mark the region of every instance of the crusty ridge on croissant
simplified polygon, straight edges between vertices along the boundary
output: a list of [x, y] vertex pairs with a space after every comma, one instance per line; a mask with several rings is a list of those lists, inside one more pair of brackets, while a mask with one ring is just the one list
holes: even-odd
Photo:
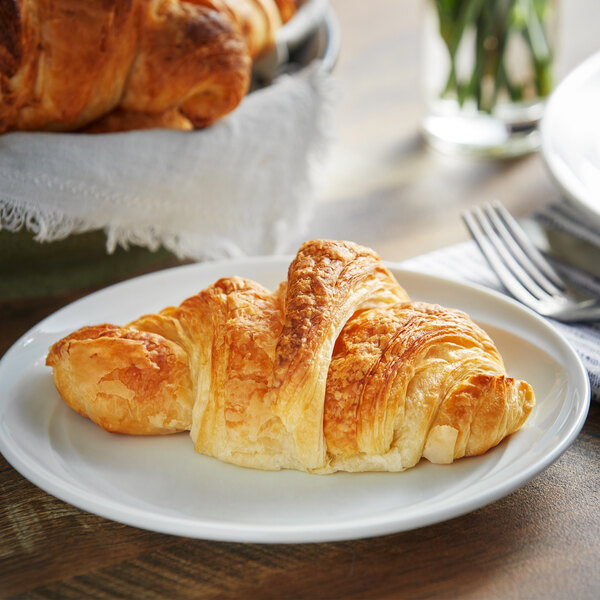
[[384, 470], [399, 471], [412, 467], [423, 457], [435, 463], [450, 463], [457, 458], [484, 453], [521, 427], [536, 403], [530, 384], [507, 377], [501, 357], [489, 336], [462, 312], [412, 301], [373, 251], [348, 242], [314, 240], [303, 245], [289, 267], [288, 277], [274, 293], [253, 282], [237, 277], [222, 279], [176, 306], [140, 318], [124, 327], [107, 324], [82, 328], [53, 345], [47, 357], [58, 390], [70, 406], [109, 431], [138, 434], [170, 433], [189, 429], [197, 451], [237, 464], [262, 469], [289, 468], [313, 472]]
[[289, 18], [295, 9], [295, 0], [281, 2], [281, 15], [276, 0], [1, 0], [0, 5], [0, 132], [20, 130], [72, 131], [82, 129], [97, 132], [157, 127], [177, 129], [189, 129], [207, 126], [236, 108], [248, 90], [253, 59], [273, 46], [283, 18]]

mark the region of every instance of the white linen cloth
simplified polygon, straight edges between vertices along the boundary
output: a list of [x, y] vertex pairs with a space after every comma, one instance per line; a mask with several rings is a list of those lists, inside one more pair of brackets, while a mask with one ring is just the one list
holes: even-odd
[[107, 233], [107, 251], [133, 244], [155, 249], [162, 245], [181, 258], [206, 259], [238, 255], [276, 253], [289, 245], [290, 237], [299, 236], [312, 211], [316, 162], [325, 150], [329, 139], [331, 77], [315, 61], [305, 71], [279, 78], [272, 86], [250, 93], [235, 111], [208, 129], [191, 132], [152, 130], [105, 134], [57, 133], [10, 133], [0, 136], [0, 227], [13, 231], [25, 227], [34, 232], [38, 241], [52, 241], [80, 232], [101, 229]]
[[[475, 242], [470, 240], [450, 247], [444, 248], [404, 261], [402, 265], [409, 268], [432, 274], [478, 284], [508, 294], [480, 251]], [[589, 375], [593, 400], [600, 402], [600, 322], [572, 323], [562, 323], [552, 319], [547, 319], [563, 336], [571, 345], [581, 359]], [[589, 242], [596, 234], [580, 221], [565, 223], [570, 220], [568, 214], [549, 207], [534, 217], [548, 222], [550, 213], [555, 216], [561, 212], [560, 227], [574, 233], [582, 226], [586, 231], [585, 237]], [[594, 277], [568, 269], [563, 265], [560, 273], [567, 278], [571, 277], [572, 281], [587, 289], [600, 297], [600, 281]], [[580, 238], [584, 236], [580, 231]]]

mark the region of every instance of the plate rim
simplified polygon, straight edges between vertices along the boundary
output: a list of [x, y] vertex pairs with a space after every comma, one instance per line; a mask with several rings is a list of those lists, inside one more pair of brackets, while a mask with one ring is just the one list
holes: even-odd
[[[120, 523], [165, 534], [217, 541], [265, 543], [289, 543], [328, 542], [363, 538], [402, 532], [438, 523], [457, 517], [494, 502], [521, 487], [555, 461], [572, 443], [583, 427], [590, 406], [590, 389], [589, 378], [581, 360], [564, 336], [540, 316], [503, 294], [480, 285], [432, 274], [396, 262], [384, 261], [388, 268], [397, 273], [404, 273], [430, 283], [439, 283], [459, 289], [462, 293], [474, 291], [504, 304], [528, 319], [532, 319], [548, 335], [552, 336], [561, 352], [566, 352], [576, 369], [565, 370], [572, 394], [582, 395], [575, 414], [571, 418], [567, 433], [541, 458], [524, 470], [493, 486], [491, 492], [481, 492], [460, 502], [452, 502], [446, 507], [420, 515], [417, 522], [408, 526], [400, 520], [362, 517], [330, 524], [326, 527], [319, 523], [312, 525], [251, 524], [211, 519], [193, 519], [194, 526], [190, 527], [190, 517], [156, 514], [145, 509], [135, 508], [118, 501], [108, 503], [105, 498], [63, 479], [44, 468], [41, 473], [27, 458], [18, 457], [6, 443], [3, 427], [0, 427], [0, 451], [13, 468], [35, 485], [50, 494], [80, 509]], [[241, 264], [245, 267], [266, 266], [285, 269], [290, 262], [291, 256], [272, 256], [225, 259], [211, 262], [179, 266], [143, 275], [105, 287], [70, 303], [41, 320], [18, 339], [0, 359], [0, 382], [7, 367], [18, 356], [26, 340], [47, 323], [59, 318], [84, 302], [92, 302], [106, 293], [118, 293], [120, 289], [135, 285], [141, 280], [159, 279], [166, 274], [176, 278], [187, 271], [228, 268]], [[3, 414], [3, 407], [10, 401], [0, 397], [0, 419]], [[149, 527], [149, 521], [161, 521], [160, 526]], [[560, 402], [568, 400], [566, 395]]]
[[600, 226], [600, 202], [594, 200], [590, 191], [580, 184], [575, 173], [565, 164], [562, 158], [563, 154], [557, 151], [552, 141], [556, 127], [560, 125], [568, 115], [559, 107], [583, 84], [591, 77], [600, 75], [600, 51], [591, 55], [573, 69], [558, 85], [549, 97], [540, 124], [540, 150], [546, 169], [565, 197], [567, 201], [581, 210], [587, 215], [593, 219], [596, 224]]

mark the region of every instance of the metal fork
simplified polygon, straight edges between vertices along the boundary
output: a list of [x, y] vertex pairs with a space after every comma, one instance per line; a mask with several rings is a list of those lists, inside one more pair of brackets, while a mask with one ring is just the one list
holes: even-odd
[[600, 298], [583, 298], [569, 288], [551, 265], [537, 249], [514, 218], [500, 202], [494, 202], [462, 212], [462, 217], [467, 227], [490, 265], [506, 288], [515, 298], [541, 315], [566, 322], [600, 320]]

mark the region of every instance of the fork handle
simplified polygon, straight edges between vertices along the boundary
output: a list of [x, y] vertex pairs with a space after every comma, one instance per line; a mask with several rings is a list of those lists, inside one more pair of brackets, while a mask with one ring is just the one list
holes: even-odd
[[596, 300], [592, 300], [589, 304], [572, 308], [566, 308], [559, 313], [552, 314], [552, 318], [565, 322], [590, 321], [600, 321], [600, 301]]

